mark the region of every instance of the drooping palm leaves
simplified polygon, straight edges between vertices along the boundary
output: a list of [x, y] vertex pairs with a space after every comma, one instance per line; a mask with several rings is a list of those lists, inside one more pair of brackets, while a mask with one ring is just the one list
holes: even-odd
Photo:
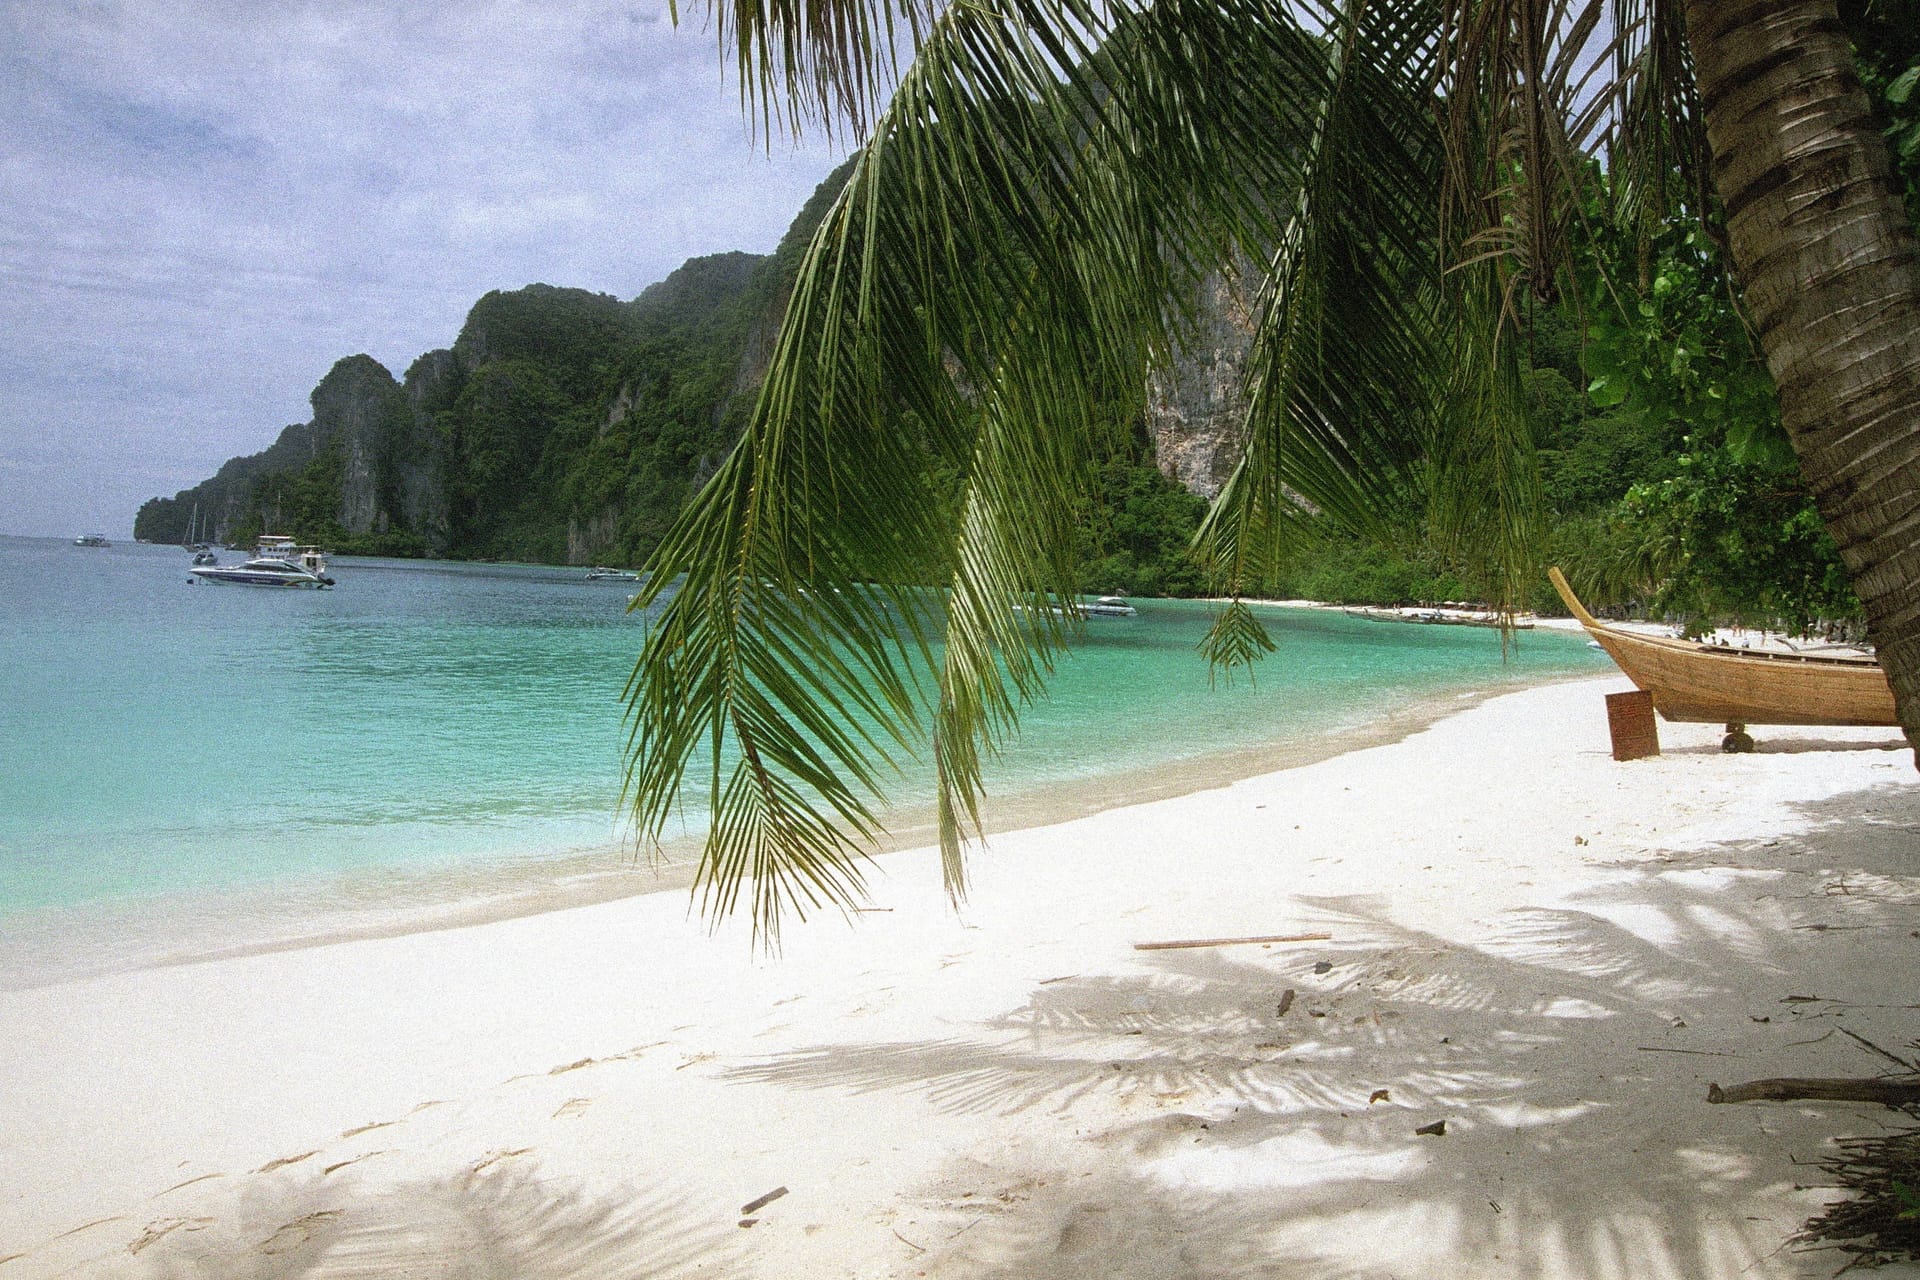
[[[1269, 259], [1269, 274], [1251, 349], [1249, 410], [1241, 459], [1203, 527], [1199, 544], [1227, 593], [1236, 596], [1259, 585], [1282, 556], [1289, 534], [1310, 510], [1359, 528], [1370, 527], [1422, 456], [1435, 406], [1431, 383], [1442, 285], [1434, 244], [1437, 228], [1431, 197], [1441, 157], [1420, 47], [1434, 18], [1408, 5], [1398, 26], [1366, 24], [1386, 10], [1362, 10], [1325, 45], [1325, 72], [1307, 105], [1304, 136], [1286, 168], [1288, 220]], [[1245, 628], [1245, 613], [1230, 609], [1207, 642], [1209, 658], [1231, 666], [1245, 643], [1228, 641]], [[1414, 62], [1411, 75], [1382, 74], [1379, 62], [1354, 56], [1363, 40], [1389, 44]]]
[[[767, 117], [784, 89], [793, 119], [856, 108], [888, 88], [893, 17], [906, 14], [918, 47], [805, 258], [753, 419], [739, 447], [656, 553], [639, 606], [656, 610], [628, 692], [633, 734], [629, 788], [642, 837], [656, 837], [696, 776], [712, 819], [698, 879], [709, 912], [728, 913], [750, 887], [754, 925], [770, 940], [783, 913], [854, 901], [891, 778], [932, 746], [949, 892], [963, 892], [962, 837], [980, 826], [981, 766], [1042, 683], [1074, 620], [1053, 606], [1075, 587], [1073, 510], [1105, 441], [1138, 419], [1150, 370], [1168, 361], [1186, 304], [1208, 275], [1253, 260], [1270, 267], [1254, 338], [1244, 457], [1201, 534], [1203, 553], [1230, 595], [1256, 587], [1305, 510], [1363, 529], [1408, 482], [1428, 485], [1443, 532], [1502, 589], [1517, 582], [1532, 537], [1531, 474], [1511, 341], [1519, 282], [1552, 269], [1558, 225], [1527, 167], [1566, 154], [1561, 108], [1542, 97], [1569, 84], [1565, 40], [1588, 40], [1580, 20], [1541, 0], [1281, 7], [1258, 0], [965, 0], [926, 20], [912, 4], [806, 3], [733, 4], [722, 37], [736, 39]], [[1268, 644], [1248, 610], [1232, 607], [1207, 642], [1216, 663], [1250, 662]], [[1531, 36], [1528, 54], [1508, 58], [1496, 34], [1518, 23]]]
[[[861, 132], [893, 79], [902, 45], [918, 47], [940, 6], [936, 0], [884, 0], [880, 3], [845, 4], [827, 0], [715, 0], [709, 7], [722, 48], [735, 52], [743, 103], [756, 120], [797, 134], [809, 124], [833, 128], [837, 122]], [[678, 0], [668, 0], [677, 23]]]

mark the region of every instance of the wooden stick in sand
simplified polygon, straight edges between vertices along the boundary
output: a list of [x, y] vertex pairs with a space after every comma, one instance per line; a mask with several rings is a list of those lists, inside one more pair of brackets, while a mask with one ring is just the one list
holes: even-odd
[[1920, 1104], [1920, 1081], [1878, 1079], [1773, 1078], [1752, 1081], [1722, 1089], [1718, 1084], [1710, 1084], [1707, 1101], [1711, 1103], [1816, 1100], [1881, 1103], [1896, 1107]]
[[1286, 935], [1235, 937], [1148, 942], [1132, 944], [1135, 950], [1179, 949], [1251, 944], [1288, 943], [1318, 941], [1330, 941], [1333, 936], [1329, 933], [1320, 932]]

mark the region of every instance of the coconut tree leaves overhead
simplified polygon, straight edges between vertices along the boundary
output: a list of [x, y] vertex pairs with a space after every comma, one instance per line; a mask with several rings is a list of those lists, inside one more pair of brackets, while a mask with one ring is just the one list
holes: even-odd
[[[1371, 527], [1425, 452], [1437, 400], [1431, 380], [1443, 301], [1433, 193], [1443, 157], [1433, 118], [1431, 60], [1420, 47], [1435, 15], [1407, 21], [1411, 5], [1397, 28], [1385, 8], [1359, 12], [1355, 43], [1328, 42], [1316, 97], [1299, 96], [1303, 128], [1281, 192], [1288, 215], [1268, 259], [1268, 274], [1249, 360], [1249, 409], [1241, 460], [1200, 533], [1201, 551], [1229, 595], [1255, 588], [1283, 554], [1289, 533], [1310, 510], [1358, 528]], [[1352, 55], [1358, 40], [1376, 40], [1412, 63], [1405, 69]], [[1247, 648], [1208, 641], [1209, 657], [1230, 667]], [[1224, 616], [1218, 639], [1245, 628], [1237, 613]]]
[[[1076, 582], [1073, 504], [1084, 495], [1103, 444], [1138, 420], [1149, 370], [1168, 361], [1191, 300], [1208, 274], [1264, 263], [1242, 460], [1201, 534], [1201, 552], [1227, 595], [1255, 587], [1304, 512], [1367, 529], [1410, 484], [1430, 490], [1440, 532], [1498, 593], [1522, 581], [1534, 534], [1533, 470], [1511, 339], [1524, 286], [1545, 292], [1564, 240], [1558, 196], [1578, 180], [1565, 103], [1603, 10], [1532, 0], [1273, 5], [1262, 0], [965, 0], [934, 14], [908, 3], [736, 3], [716, 11], [766, 121], [856, 120], [890, 88], [846, 187], [809, 246], [753, 419], [738, 449], [657, 552], [638, 606], [656, 611], [632, 680], [630, 794], [641, 836], [654, 838], [683, 799], [712, 812], [698, 886], [713, 915], [747, 904], [762, 939], [773, 940], [783, 914], [854, 902], [891, 780], [931, 755], [949, 892], [964, 893], [962, 838], [980, 827], [983, 761], [1010, 732], [1078, 621], [1058, 608]], [[1231, 670], [1269, 647], [1244, 607], [1226, 609], [1206, 651]], [[894, 82], [894, 42], [906, 30], [916, 50]], [[1588, 110], [1584, 128], [1625, 128], [1626, 115]], [[1610, 56], [1638, 58], [1646, 45], [1616, 35]]]
[[[843, 0], [713, 0], [708, 8], [722, 48], [734, 52], [744, 105], [752, 118], [772, 132], [782, 128], [795, 136], [812, 124], [830, 129], [841, 123], [861, 134], [897, 76], [900, 50], [917, 46], [941, 5], [935, 0], [881, 0], [877, 3], [847, 3]], [[680, 20], [679, 0], [668, 0], [676, 24]]]

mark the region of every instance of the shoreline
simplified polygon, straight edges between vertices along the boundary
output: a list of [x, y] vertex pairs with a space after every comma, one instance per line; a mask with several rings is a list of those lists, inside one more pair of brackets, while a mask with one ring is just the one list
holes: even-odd
[[[692, 885], [698, 837], [669, 839], [659, 859], [625, 845], [326, 877], [313, 880], [127, 899], [15, 913], [0, 944], [0, 991], [25, 990], [152, 968], [168, 968], [475, 926], [657, 894], [686, 894]], [[1589, 679], [1591, 675], [1565, 673], [1433, 693], [1395, 712], [1293, 741], [1280, 741], [1112, 773], [1025, 793], [1001, 794], [989, 778], [985, 840], [1120, 808], [1220, 789], [1244, 780], [1403, 740], [1458, 712], [1517, 689]], [[929, 809], [906, 809], [872, 853], [876, 860], [932, 844], [938, 839]], [[296, 931], [258, 937], [265, 925], [292, 918], [302, 923]]]
[[[949, 908], [930, 848], [890, 855], [875, 874], [873, 912], [787, 925], [777, 959], [753, 953], [741, 922], [713, 931], [663, 893], [484, 924], [128, 973], [0, 995], [0, 1280], [435, 1273], [479, 1249], [497, 1271], [536, 1280], [607, 1274], [963, 1280], [1249, 1274], [1465, 1274], [1488, 1280], [1586, 1280], [1598, 1274], [1790, 1280], [1830, 1275], [1841, 1259], [1781, 1247], [1827, 1197], [1806, 1176], [1835, 1136], [1882, 1126], [1883, 1108], [1854, 1104], [1707, 1106], [1706, 1085], [1774, 1075], [1876, 1075], [1884, 1063], [1855, 1040], [1898, 1047], [1920, 1035], [1909, 982], [1920, 926], [1920, 784], [1896, 730], [1775, 730], [1752, 756], [1720, 755], [1715, 726], [1660, 724], [1663, 756], [1611, 761], [1600, 695], [1626, 685], [1613, 677], [1536, 685], [1488, 699], [1390, 743], [1205, 790], [1001, 835], [974, 860], [969, 902]], [[1138, 942], [1328, 932], [1326, 941], [1137, 951]]]

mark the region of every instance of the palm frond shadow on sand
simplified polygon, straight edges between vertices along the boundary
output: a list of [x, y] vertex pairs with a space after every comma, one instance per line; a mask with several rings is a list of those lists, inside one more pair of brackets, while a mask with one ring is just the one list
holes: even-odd
[[493, 1280], [508, 1277], [548, 1280], [591, 1280], [611, 1276], [679, 1277], [733, 1274], [741, 1257], [732, 1224], [697, 1214], [671, 1192], [656, 1187], [595, 1199], [524, 1169], [501, 1168], [442, 1180], [371, 1187], [353, 1181], [318, 1177], [250, 1190], [216, 1226], [173, 1232], [150, 1250], [144, 1273], [165, 1280], [362, 1280], [404, 1276], [422, 1280]]
[[[849, 1092], [914, 1091], [940, 1112], [1028, 1116], [1022, 1149], [969, 1154], [925, 1192], [916, 1268], [931, 1276], [1370, 1276], [1402, 1273], [1371, 1261], [1375, 1242], [1424, 1274], [1608, 1277], [1831, 1274], [1844, 1259], [1795, 1255], [1782, 1244], [1832, 1193], [1802, 1191], [1829, 1137], [1902, 1119], [1879, 1108], [1708, 1107], [1706, 1084], [1785, 1074], [1870, 1075], [1893, 1068], [1860, 1041], [1915, 1057], [1920, 996], [1897, 996], [1920, 930], [1920, 790], [1861, 792], [1800, 809], [1801, 836], [1654, 854], [1602, 869], [1597, 883], [1561, 901], [1449, 937], [1397, 921], [1390, 897], [1296, 900], [1340, 941], [1299, 950], [1152, 952], [1132, 974], [1042, 984], [1025, 1004], [962, 1038], [807, 1049], [734, 1069], [731, 1079]], [[1414, 1128], [1443, 1118], [1445, 1135], [1417, 1136]]]

